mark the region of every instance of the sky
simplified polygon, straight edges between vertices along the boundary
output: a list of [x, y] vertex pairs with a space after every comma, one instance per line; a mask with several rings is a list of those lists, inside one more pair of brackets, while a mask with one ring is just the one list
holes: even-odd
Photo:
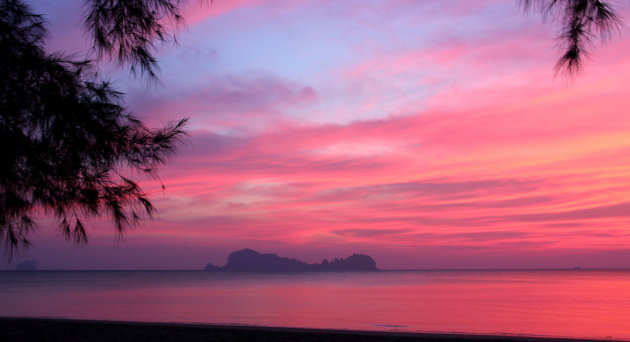
[[[30, 236], [34, 245], [15, 260], [34, 259], [42, 269], [199, 269], [209, 262], [223, 266], [230, 252], [246, 247], [312, 262], [359, 253], [371, 255], [381, 269], [617, 267], [630, 267], [630, 105], [627, 81], [630, 77], [630, 31], [625, 26], [605, 44], [595, 44], [581, 74], [573, 80], [556, 76], [553, 67], [561, 51], [555, 37], [558, 26], [520, 8], [517, 1], [496, 0], [386, 1], [307, 1], [215, 0], [211, 5], [190, 1], [185, 10], [186, 27], [177, 32], [178, 45], [162, 46], [158, 52], [161, 85], [150, 84], [102, 60], [102, 74], [126, 94], [128, 108], [155, 128], [182, 117], [190, 117], [189, 137], [179, 154], [158, 172], [165, 191], [156, 180], [139, 178], [158, 210], [156, 216], [119, 239], [107, 219], [91, 220], [88, 246], [77, 246], [63, 239], [52, 220], [41, 216], [38, 230]], [[32, 6], [49, 20], [51, 49], [86, 57], [90, 47], [81, 28], [81, 0], [32, 0]], [[615, 3], [623, 18], [630, 18], [630, 4]]]

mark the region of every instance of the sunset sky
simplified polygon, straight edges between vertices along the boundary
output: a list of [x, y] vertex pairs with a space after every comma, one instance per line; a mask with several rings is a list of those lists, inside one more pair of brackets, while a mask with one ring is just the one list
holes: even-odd
[[[31, 235], [34, 246], [17, 259], [35, 259], [43, 269], [199, 269], [209, 262], [222, 265], [231, 251], [247, 247], [312, 262], [359, 253], [372, 255], [380, 268], [630, 267], [630, 30], [624, 28], [607, 43], [593, 49], [582, 74], [573, 81], [555, 75], [553, 67], [560, 52], [556, 36], [557, 27], [534, 13], [525, 14], [516, 1], [497, 0], [409, 1], [297, 1], [215, 0], [212, 5], [191, 0], [184, 14], [188, 25], [178, 33], [178, 45], [160, 48], [161, 86], [130, 76], [128, 70], [101, 63], [105, 76], [126, 93], [127, 106], [153, 128], [182, 117], [190, 117], [189, 139], [177, 157], [159, 171], [165, 191], [153, 180], [141, 178], [159, 213], [119, 241], [107, 220], [92, 220], [89, 246], [76, 247], [59, 235], [53, 222], [42, 217], [38, 231]], [[83, 57], [89, 48], [81, 28], [82, 0], [33, 0], [33, 8], [49, 20], [51, 47]], [[623, 18], [630, 18], [630, 2], [615, 3]]]

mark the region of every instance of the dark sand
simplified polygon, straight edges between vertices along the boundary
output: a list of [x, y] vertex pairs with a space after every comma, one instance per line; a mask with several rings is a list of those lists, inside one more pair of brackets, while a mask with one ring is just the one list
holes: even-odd
[[593, 341], [595, 340], [556, 339], [514, 336], [493, 336], [446, 334], [423, 334], [413, 333], [357, 331], [266, 327], [160, 323], [143, 323], [52, 319], [24, 318], [0, 318], [0, 339], [7, 342], [18, 341], [86, 341], [94, 342], [107, 341], [167, 341], [171, 342], [196, 341], [348, 341], [366, 342], [377, 341], [477, 341], [507, 341], [530, 342], [553, 341], [557, 342], [580, 341]]

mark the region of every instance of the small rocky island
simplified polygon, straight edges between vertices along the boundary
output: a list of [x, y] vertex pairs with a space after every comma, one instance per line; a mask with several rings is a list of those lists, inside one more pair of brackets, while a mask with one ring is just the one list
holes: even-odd
[[244, 249], [230, 253], [226, 266], [220, 267], [209, 263], [205, 268], [206, 271], [241, 272], [319, 272], [378, 271], [375, 261], [369, 255], [359, 254], [354, 254], [346, 258], [337, 258], [329, 262], [326, 258], [320, 264], [311, 264], [303, 262], [294, 258], [280, 257], [278, 255], [268, 253], [262, 254], [251, 249]]

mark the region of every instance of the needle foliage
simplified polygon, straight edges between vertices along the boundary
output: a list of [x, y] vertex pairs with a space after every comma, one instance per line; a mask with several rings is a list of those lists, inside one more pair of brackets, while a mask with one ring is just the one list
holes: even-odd
[[556, 71], [572, 77], [581, 71], [585, 59], [588, 55], [589, 50], [597, 40], [606, 41], [617, 31], [622, 27], [622, 20], [609, 1], [591, 0], [521, 0], [521, 4], [525, 10], [532, 10], [539, 11], [545, 19], [556, 20], [560, 22], [560, 30], [558, 37], [563, 52], [556, 63]]
[[[77, 243], [85, 243], [88, 239], [84, 218], [106, 216], [111, 218], [116, 232], [121, 234], [155, 212], [147, 195], [131, 176], [142, 174], [156, 175], [157, 168], [171, 158], [185, 134], [185, 118], [158, 129], [150, 129], [125, 108], [123, 94], [117, 91], [106, 81], [100, 80], [91, 60], [78, 60], [47, 52], [45, 48], [47, 32], [43, 19], [20, 0], [0, 0], [0, 141], [0, 244], [9, 258], [18, 250], [29, 245], [28, 235], [36, 226], [35, 215], [40, 213], [56, 217], [60, 231], [65, 237]], [[108, 1], [88, 0], [92, 8], [85, 23], [96, 35], [95, 47], [101, 53], [114, 53], [120, 62], [129, 63], [154, 77], [155, 61], [148, 48], [155, 39], [163, 39], [165, 34], [157, 22], [171, 14], [177, 14], [176, 7], [168, 7], [167, 2], [177, 5], [180, 1]], [[137, 9], [153, 10], [151, 19]], [[137, 4], [136, 10], [124, 5]]]

